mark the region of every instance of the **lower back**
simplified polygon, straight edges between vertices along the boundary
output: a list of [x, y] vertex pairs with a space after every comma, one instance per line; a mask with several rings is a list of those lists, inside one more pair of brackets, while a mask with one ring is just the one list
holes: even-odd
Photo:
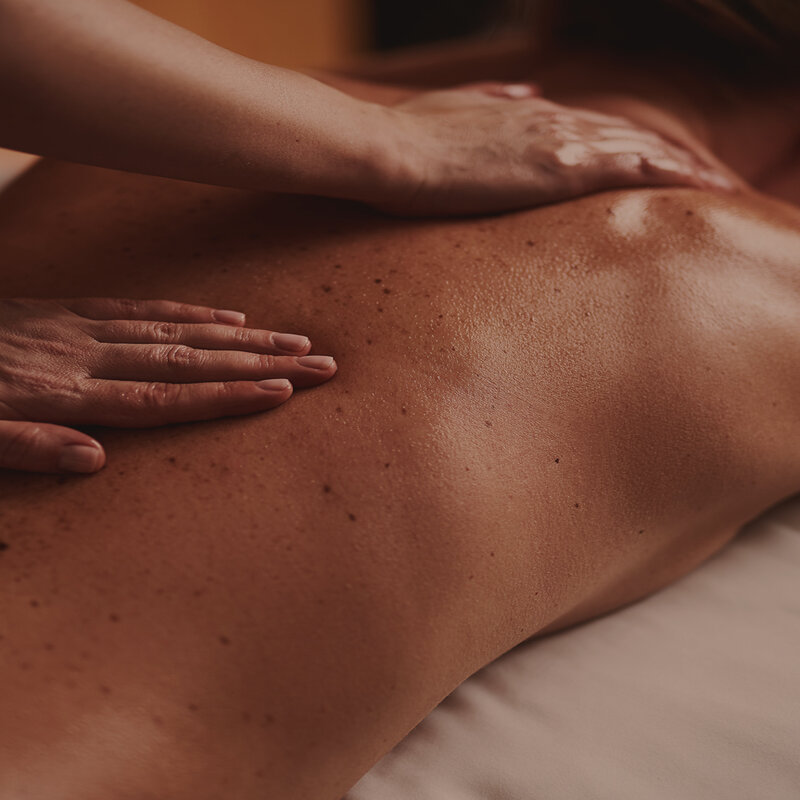
[[[86, 481], [9, 474], [2, 486], [6, 550], [0, 563], [7, 635], [19, 658], [3, 667], [20, 700], [17, 763], [25, 764], [42, 736], [41, 713], [24, 699], [47, 689], [48, 730], [123, 723], [136, 739], [186, 755], [186, 776], [196, 774], [191, 748], [208, 751], [214, 777], [237, 775], [243, 797], [292, 768], [344, 788], [465, 677], [516, 643], [559, 620], [583, 617], [649, 592], [705, 557], [741, 523], [792, 490], [788, 464], [749, 448], [777, 423], [754, 418], [758, 393], [740, 382], [763, 376], [760, 387], [783, 385], [733, 318], [760, 292], [767, 305], [782, 277], [747, 269], [752, 259], [733, 238], [742, 213], [768, 237], [797, 244], [796, 229], [766, 224], [755, 210], [688, 191], [618, 192], [496, 219], [427, 223], [394, 222], [346, 204], [250, 195], [63, 166], [47, 166], [7, 195], [0, 240], [17, 258], [3, 278], [8, 296], [93, 294], [167, 297], [246, 310], [251, 325], [303, 332], [340, 363], [337, 378], [266, 415], [144, 432], [103, 432], [110, 466]], [[87, 759], [122, 758], [95, 742], [86, 746]], [[731, 323], [741, 349], [730, 351]], [[752, 276], [744, 298], [739, 278]], [[41, 229], [59, 227], [43, 241]]]

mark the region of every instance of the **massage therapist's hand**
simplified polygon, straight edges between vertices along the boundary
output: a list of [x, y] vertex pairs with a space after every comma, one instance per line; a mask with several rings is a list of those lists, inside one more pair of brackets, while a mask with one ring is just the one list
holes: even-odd
[[548, 203], [603, 189], [659, 184], [723, 187], [705, 160], [624, 119], [556, 105], [538, 97], [530, 85], [481, 84], [419, 94], [391, 107], [365, 100], [306, 75], [257, 62], [216, 46], [124, 0], [0, 0], [0, 145], [32, 153], [111, 168], [234, 187], [359, 200], [391, 212], [416, 216], [488, 213]]
[[0, 467], [41, 472], [95, 472], [106, 463], [103, 448], [86, 434], [62, 425], [97, 425], [123, 427], [146, 427], [264, 411], [288, 400], [294, 387], [311, 387], [330, 379], [337, 369], [332, 357], [307, 355], [311, 345], [305, 336], [244, 328], [244, 314], [170, 302], [87, 298], [67, 300], [0, 300]]
[[388, 183], [384, 201], [375, 204], [391, 213], [418, 216], [495, 212], [550, 203], [606, 189], [658, 185], [681, 185], [732, 191], [736, 184], [701, 153], [691, 151], [623, 118], [559, 105], [536, 96], [537, 89], [528, 85], [478, 84], [456, 89], [424, 93], [391, 108], [394, 149], [401, 161]]

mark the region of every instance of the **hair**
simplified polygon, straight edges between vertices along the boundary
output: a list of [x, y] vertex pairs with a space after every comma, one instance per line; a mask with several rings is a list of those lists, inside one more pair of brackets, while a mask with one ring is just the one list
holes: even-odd
[[797, 71], [800, 66], [800, 0], [604, 0], [532, 0], [535, 20], [552, 40], [562, 43], [604, 46], [629, 52], [668, 52], [674, 56], [681, 54], [717, 67], [742, 79], [769, 76], [797, 80]]

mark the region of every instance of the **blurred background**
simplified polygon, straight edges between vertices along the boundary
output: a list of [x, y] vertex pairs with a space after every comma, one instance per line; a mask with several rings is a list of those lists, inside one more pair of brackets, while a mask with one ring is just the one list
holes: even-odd
[[357, 55], [469, 36], [503, 24], [506, 10], [515, 4], [504, 0], [134, 0], [140, 5], [227, 48], [259, 60], [290, 67], [331, 67], [352, 62]]

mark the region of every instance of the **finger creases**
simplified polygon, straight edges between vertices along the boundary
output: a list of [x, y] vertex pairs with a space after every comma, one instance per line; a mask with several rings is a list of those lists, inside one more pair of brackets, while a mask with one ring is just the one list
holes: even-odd
[[139, 321], [125, 320], [97, 321], [92, 322], [92, 334], [96, 340], [104, 343], [135, 344], [180, 344], [202, 349], [217, 350], [234, 350], [252, 353], [282, 355], [304, 355], [312, 345], [306, 336], [220, 324], [184, 323], [164, 321]]
[[142, 300], [126, 298], [73, 298], [61, 300], [62, 305], [74, 313], [94, 320], [141, 320], [190, 323], [218, 323], [239, 325], [244, 323], [244, 315], [240, 312], [221, 310], [203, 306], [165, 300]]
[[313, 357], [280, 356], [227, 350], [212, 350], [200, 349], [181, 344], [152, 345], [144, 344], [104, 344], [92, 371], [93, 378], [111, 381], [132, 381], [190, 383], [216, 381], [253, 381], [271, 378], [288, 378], [296, 385], [309, 386], [320, 382], [335, 372], [333, 360], [325, 367]]
[[249, 414], [274, 408], [289, 399], [293, 390], [291, 382], [284, 379], [269, 379], [260, 382], [247, 381], [212, 382], [183, 384], [179, 383], [111, 381], [97, 381], [95, 385], [95, 406], [84, 409], [83, 413], [96, 424], [117, 427], [139, 428]]

